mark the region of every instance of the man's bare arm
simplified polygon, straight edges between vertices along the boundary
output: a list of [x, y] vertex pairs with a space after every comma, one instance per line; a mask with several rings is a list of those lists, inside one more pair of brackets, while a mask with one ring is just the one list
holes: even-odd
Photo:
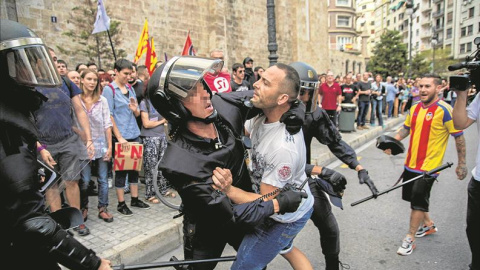
[[455, 138], [456, 147], [457, 151], [458, 159], [458, 164], [456, 169], [456, 173], [459, 180], [463, 180], [466, 176], [467, 175], [466, 158], [466, 144], [465, 139], [463, 135], [460, 135]]
[[407, 137], [410, 133], [410, 130], [406, 129], [403, 125], [394, 137], [396, 140], [400, 141]]

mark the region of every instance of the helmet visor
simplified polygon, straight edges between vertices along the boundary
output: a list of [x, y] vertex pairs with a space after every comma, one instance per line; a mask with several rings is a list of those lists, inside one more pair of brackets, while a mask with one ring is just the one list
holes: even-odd
[[44, 45], [36, 45], [28, 47], [14, 47], [9, 49], [6, 54], [9, 76], [20, 85], [35, 86], [53, 87], [61, 85], [61, 80], [56, 70]]
[[318, 87], [319, 83], [317, 82], [309, 82], [301, 81], [301, 85], [298, 98], [305, 104], [306, 108], [306, 113], [311, 113], [315, 111], [318, 105], [317, 106], [318, 94]]
[[170, 93], [176, 96], [180, 99], [184, 99], [199, 81], [207, 74], [216, 77], [220, 73], [223, 66], [223, 61], [216, 59], [211, 59], [195, 57], [178, 57], [177, 59], [173, 58], [170, 63], [166, 63], [171, 67], [166, 66], [160, 80], [160, 88], [167, 87]]

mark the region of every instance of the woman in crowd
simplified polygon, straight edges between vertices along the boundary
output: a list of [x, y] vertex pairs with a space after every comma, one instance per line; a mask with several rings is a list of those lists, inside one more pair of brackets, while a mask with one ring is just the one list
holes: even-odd
[[106, 86], [113, 81], [112, 76], [110, 74], [106, 73], [102, 74], [99, 74], [98, 77], [99, 82], [101, 91], [102, 93], [105, 86]]
[[108, 196], [108, 185], [107, 181], [108, 161], [110, 161], [112, 153], [112, 123], [110, 119], [110, 112], [106, 98], [101, 96], [97, 73], [88, 69], [82, 72], [80, 83], [82, 92], [81, 97], [82, 106], [89, 118], [90, 127], [92, 139], [96, 150], [93, 159], [83, 167], [81, 174], [82, 179], [81, 190], [81, 208], [87, 210], [88, 208], [88, 197], [87, 190], [91, 176], [91, 171], [92, 163], [96, 163], [98, 171], [98, 208], [99, 212], [98, 217], [106, 222], [113, 222], [113, 215], [108, 212], [107, 207], [109, 203]]
[[158, 181], [160, 192], [163, 196], [169, 196], [173, 197], [176, 195], [170, 191], [170, 185], [163, 175], [161, 171], [158, 171], [157, 179], [153, 179], [153, 173], [158, 162], [162, 158], [167, 145], [167, 143], [164, 126], [166, 120], [156, 111], [148, 97], [146, 96], [140, 103], [141, 120], [142, 120], [141, 136], [144, 147], [144, 163], [143, 161], [146, 188], [145, 193], [146, 199], [151, 203], [157, 204], [159, 201], [156, 197], [153, 181]]

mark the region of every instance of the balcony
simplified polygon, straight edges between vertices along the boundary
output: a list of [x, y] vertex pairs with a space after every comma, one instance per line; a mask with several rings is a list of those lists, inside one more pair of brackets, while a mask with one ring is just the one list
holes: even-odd
[[434, 31], [437, 32], [442, 32], [444, 30], [444, 26], [442, 25], [437, 25], [433, 27]]
[[432, 7], [430, 6], [426, 7], [424, 7], [421, 12], [423, 13], [427, 13], [431, 11], [432, 11]]
[[444, 2], [444, 0], [432, 0], [432, 3], [435, 4], [442, 2]]
[[432, 35], [431, 31], [422, 31], [421, 35], [421, 39], [429, 39], [433, 36]]
[[443, 10], [439, 10], [437, 11], [432, 13], [432, 16], [433, 18], [442, 17], [444, 16], [444, 12]]
[[432, 23], [431, 20], [426, 19], [422, 21], [421, 26], [423, 27], [427, 27], [431, 26]]

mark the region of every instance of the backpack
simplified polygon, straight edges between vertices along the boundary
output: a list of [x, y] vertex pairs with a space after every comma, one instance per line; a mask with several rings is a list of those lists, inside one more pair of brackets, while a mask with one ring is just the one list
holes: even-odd
[[[110, 83], [106, 86], [109, 86], [112, 90], [113, 95], [113, 99], [115, 99], [115, 89], [111, 83]], [[131, 86], [127, 84], [127, 90], [131, 92], [132, 95], [136, 97], [135, 91], [134, 93]], [[115, 102], [113, 102], [114, 108], [115, 110]]]

